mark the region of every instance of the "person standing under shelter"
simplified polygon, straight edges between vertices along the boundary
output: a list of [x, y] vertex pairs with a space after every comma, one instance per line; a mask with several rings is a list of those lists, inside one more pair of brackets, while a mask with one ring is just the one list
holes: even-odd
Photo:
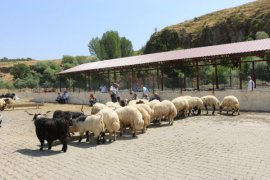
[[247, 92], [252, 92], [254, 90], [255, 86], [255, 84], [251, 77], [252, 76], [248, 76], [248, 83], [247, 88]]
[[115, 103], [116, 101], [117, 103], [117, 92], [118, 88], [116, 88], [115, 83], [111, 83], [110, 90], [111, 101]]
[[148, 93], [150, 92], [147, 87], [146, 88], [143, 84], [142, 87], [142, 93], [143, 91], [142, 97], [144, 98], [148, 97]]

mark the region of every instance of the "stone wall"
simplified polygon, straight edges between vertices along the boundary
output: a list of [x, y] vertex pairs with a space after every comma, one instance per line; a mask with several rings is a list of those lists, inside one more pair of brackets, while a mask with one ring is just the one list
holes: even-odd
[[[240, 110], [251, 111], [266, 111], [270, 112], [270, 92], [264, 91], [255, 91], [249, 94], [243, 90], [227, 90], [225, 91], [216, 91], [215, 96], [220, 100], [222, 100], [224, 96], [230, 95], [234, 95], [239, 99], [240, 105]], [[36, 102], [49, 102], [54, 103], [58, 93], [17, 93], [20, 98], [32, 98]], [[88, 100], [89, 94], [88, 92], [74, 93], [70, 92], [70, 99], [69, 103], [78, 104], [88, 104]], [[171, 100], [181, 95], [179, 91], [156, 91], [161, 97], [162, 99], [166, 99]], [[212, 91], [183, 91], [183, 95], [188, 95], [202, 97], [202, 96], [212, 94]], [[95, 95], [98, 101], [104, 103], [110, 101], [110, 97], [108, 93], [104, 93], [96, 92]], [[119, 92], [122, 99], [130, 98], [131, 97], [128, 90], [124, 90]], [[142, 92], [137, 93], [139, 98], [143, 97], [142, 96]]]

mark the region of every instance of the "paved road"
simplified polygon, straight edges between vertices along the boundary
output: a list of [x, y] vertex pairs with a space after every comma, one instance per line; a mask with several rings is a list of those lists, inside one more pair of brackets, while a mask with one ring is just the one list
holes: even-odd
[[[68, 149], [66, 153], [60, 152], [62, 146], [57, 143], [53, 146], [51, 151], [39, 151], [39, 142], [35, 135], [34, 126], [31, 118], [22, 110], [15, 111], [6, 111], [2, 112], [4, 119], [0, 133], [0, 179], [119, 179], [220, 179], [270, 179], [270, 113], [243, 113], [239, 116], [223, 116], [225, 115], [191, 117], [184, 119], [175, 121], [174, 126], [168, 126], [164, 123], [163, 127], [150, 127], [145, 134], [139, 134], [137, 138], [133, 139], [129, 135], [125, 135], [115, 142], [97, 146], [84, 142], [78, 144], [77, 137], [73, 137], [68, 144]], [[50, 108], [44, 107], [43, 112]], [[32, 113], [36, 110], [28, 110]]]

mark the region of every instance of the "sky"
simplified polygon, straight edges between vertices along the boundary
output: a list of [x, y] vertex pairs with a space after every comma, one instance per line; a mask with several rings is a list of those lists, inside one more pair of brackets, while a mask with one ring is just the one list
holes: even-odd
[[0, 14], [0, 58], [4, 57], [11, 58], [26, 58], [28, 57], [39, 60], [60, 59], [65, 55], [78, 56], [89, 56], [88, 44], [92, 38], [97, 37], [101, 38], [103, 33], [110, 30], [118, 31], [120, 37], [125, 37], [132, 42], [134, 50], [137, 50], [144, 46], [157, 27], [158, 31], [168, 26], [189, 20], [202, 15], [226, 8], [234, 7], [245, 3], [252, 2], [252, 0], [223, 0], [219, 1], [213, 0], [137, 0], [130, 1], [126, 0], [36, 0], [0, 0], [0, 5], [1, 9]]

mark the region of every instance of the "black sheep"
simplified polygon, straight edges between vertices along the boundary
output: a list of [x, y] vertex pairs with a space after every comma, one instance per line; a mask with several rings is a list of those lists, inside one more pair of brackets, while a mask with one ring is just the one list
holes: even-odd
[[67, 135], [69, 131], [69, 126], [67, 120], [64, 118], [53, 118], [53, 119], [42, 117], [38, 117], [38, 115], [35, 115], [34, 118], [34, 122], [36, 129], [36, 134], [41, 144], [40, 150], [42, 151], [43, 149], [44, 141], [46, 140], [48, 143], [48, 150], [52, 149], [51, 148], [52, 144], [53, 141], [59, 139], [63, 145], [62, 150], [62, 151], [66, 152], [67, 148]]

